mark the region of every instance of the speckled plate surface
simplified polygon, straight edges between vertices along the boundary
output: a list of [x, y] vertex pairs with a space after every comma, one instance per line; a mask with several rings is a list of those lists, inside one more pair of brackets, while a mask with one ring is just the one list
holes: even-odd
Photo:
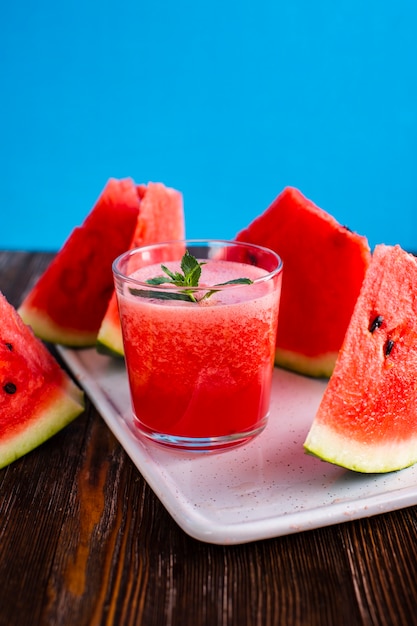
[[417, 504], [417, 466], [395, 473], [379, 475], [361, 475], [337, 467], [305, 454], [302, 446], [326, 384], [275, 368], [269, 422], [263, 433], [247, 445], [225, 452], [206, 454], [173, 451], [149, 442], [136, 433], [132, 421], [128, 385], [124, 364], [98, 354], [94, 349], [74, 351], [60, 348], [62, 356], [116, 437], [167, 510], [186, 533], [202, 541], [219, 544], [238, 544], [307, 530], [376, 514]]

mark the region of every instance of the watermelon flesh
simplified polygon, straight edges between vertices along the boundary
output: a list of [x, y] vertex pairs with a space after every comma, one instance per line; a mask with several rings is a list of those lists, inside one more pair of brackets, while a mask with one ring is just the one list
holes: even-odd
[[0, 467], [4, 467], [33, 449], [55, 434], [84, 411], [83, 393], [75, 384], [59, 365], [41, 341], [35, 337], [31, 329], [24, 324], [14, 308], [8, 303], [4, 295], [0, 294], [0, 376], [1, 380], [0, 399]]
[[139, 207], [139, 200], [135, 184], [131, 179], [118, 180], [110, 178], [91, 212], [80, 227], [75, 228], [61, 249], [25, 299], [18, 310], [25, 323], [31, 325], [36, 335], [46, 341], [76, 347], [94, 345], [102, 319], [113, 291], [113, 283], [111, 265], [113, 259], [128, 247], [136, 224]]
[[275, 359], [276, 364], [303, 374], [318, 377], [330, 377], [355, 305], [371, 256], [367, 240], [338, 223], [336, 219], [314, 204], [295, 188], [287, 187], [261, 215], [237, 235], [236, 239], [265, 246], [272, 249], [282, 257], [284, 265], [282, 289]]
[[376, 247], [342, 347], [335, 368], [304, 444], [306, 451], [327, 461], [359, 472], [374, 473], [394, 471], [415, 464], [417, 458], [417, 259], [397, 246], [382, 245]]
[[[181, 240], [185, 238], [185, 227], [183, 209], [182, 195], [174, 189], [166, 187], [161, 183], [154, 183], [150, 182], [147, 186], [143, 185], [138, 185], [138, 193], [141, 199], [139, 213], [135, 230], [129, 245], [129, 249], [144, 245], [171, 240]], [[124, 355], [122, 336], [116, 295], [114, 291], [98, 331], [97, 344], [97, 349], [101, 352], [120, 357]]]

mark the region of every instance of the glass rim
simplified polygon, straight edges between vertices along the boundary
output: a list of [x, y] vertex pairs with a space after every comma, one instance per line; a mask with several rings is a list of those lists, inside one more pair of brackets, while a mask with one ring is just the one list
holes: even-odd
[[[249, 242], [224, 239], [216, 239], [204, 238], [198, 239], [192, 238], [176, 239], [137, 246], [126, 251], [115, 258], [112, 264], [112, 270], [114, 275], [120, 279], [149, 289], [149, 283], [133, 278], [120, 270], [118, 266], [122, 260], [130, 258], [143, 251], [149, 250], [151, 251], [163, 247], [184, 244], [187, 250], [187, 245], [209, 247], [213, 245], [220, 247], [223, 246], [235, 246], [245, 248], [251, 248], [267, 254], [274, 258], [277, 264], [275, 268], [271, 271], [265, 270], [265, 274], [259, 277], [255, 278], [251, 284], [258, 284], [269, 281], [281, 273], [283, 266], [283, 261], [280, 255], [270, 248]], [[177, 286], [167, 283], [159, 285], [152, 285], [152, 290], [171, 291], [198, 291], [202, 289], [202, 286], [193, 287], [185, 286]], [[227, 284], [223, 285], [216, 285], [216, 291], [248, 287], [252, 286], [247, 284]]]

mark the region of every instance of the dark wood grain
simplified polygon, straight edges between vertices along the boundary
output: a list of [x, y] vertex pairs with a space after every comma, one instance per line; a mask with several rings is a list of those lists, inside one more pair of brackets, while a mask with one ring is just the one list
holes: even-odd
[[[0, 626], [52, 625], [63, 626], [112, 625], [179, 626], [264, 626], [392, 626], [417, 624], [417, 508], [413, 507], [396, 512], [294, 535], [237, 546], [219, 546], [201, 543], [187, 536], [175, 523], [155, 496], [91, 404], [87, 402], [85, 413], [51, 440], [0, 472]], [[15, 306], [51, 260], [52, 254], [0, 251], [0, 289]]]

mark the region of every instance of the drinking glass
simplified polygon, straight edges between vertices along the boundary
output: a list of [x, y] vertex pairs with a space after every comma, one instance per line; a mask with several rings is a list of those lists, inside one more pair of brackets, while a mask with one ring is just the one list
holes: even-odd
[[[268, 420], [283, 265], [279, 256], [271, 250], [256, 245], [233, 241], [211, 240], [187, 240], [158, 243], [130, 250], [118, 257], [112, 264], [121, 322], [125, 358], [135, 424], [143, 435], [158, 443], [181, 449], [209, 451], [232, 447], [246, 442], [260, 433], [265, 427]], [[196, 285], [195, 276], [188, 276], [188, 284], [183, 285], [190, 265], [201, 274]]]

